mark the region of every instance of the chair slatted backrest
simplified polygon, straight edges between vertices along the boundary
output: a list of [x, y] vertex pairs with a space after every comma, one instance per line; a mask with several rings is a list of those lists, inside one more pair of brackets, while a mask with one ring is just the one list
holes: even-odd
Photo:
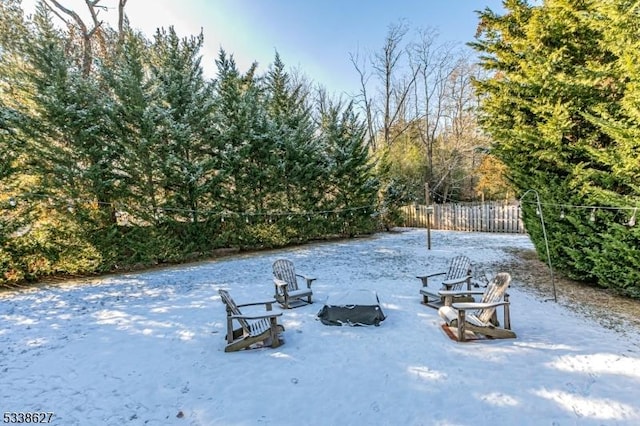
[[295, 268], [293, 262], [289, 260], [285, 259], [278, 259], [273, 264], [273, 271], [274, 277], [283, 281], [287, 282], [287, 287], [289, 291], [293, 291], [298, 290], [297, 278], [295, 272]]
[[[221, 297], [227, 308], [227, 312], [228, 316], [233, 315], [242, 315], [242, 314], [234, 301], [226, 290], [219, 289], [219, 293]], [[251, 329], [251, 327], [246, 320], [242, 318], [238, 318], [238, 321], [243, 329], [245, 329], [248, 333]]]
[[[456, 279], [462, 278], [471, 274], [471, 261], [468, 257], [463, 255], [459, 255], [452, 259], [445, 280]], [[463, 284], [465, 283], [460, 283], [449, 289], [453, 290], [462, 290]]]
[[251, 323], [250, 326], [249, 330], [251, 335], [258, 335], [262, 333], [270, 328], [270, 323], [268, 319], [262, 318], [263, 319], [256, 320]]
[[[482, 298], [481, 303], [493, 303], [502, 301], [512, 278], [509, 273], [501, 272], [496, 275], [489, 283], [486, 288]], [[494, 314], [496, 307], [491, 308], [486, 308], [478, 311], [475, 316], [484, 323], [488, 323]]]
[[459, 255], [451, 260], [450, 266], [445, 279], [454, 279], [461, 278], [469, 274], [471, 270], [471, 261], [468, 257], [463, 255]]

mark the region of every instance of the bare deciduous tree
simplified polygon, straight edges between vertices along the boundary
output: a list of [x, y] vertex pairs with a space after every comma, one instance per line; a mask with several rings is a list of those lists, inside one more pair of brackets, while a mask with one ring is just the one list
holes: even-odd
[[437, 34], [434, 29], [424, 29], [419, 32], [419, 40], [411, 46], [411, 67], [420, 75], [415, 88], [415, 119], [419, 122], [420, 133], [420, 139], [426, 150], [427, 170], [426, 178], [433, 189], [437, 191], [437, 186], [433, 180], [434, 162], [434, 150], [437, 137], [442, 129], [446, 109], [445, 95], [450, 76], [453, 71], [453, 65], [456, 56], [453, 45], [447, 43], [436, 46]]
[[[108, 9], [106, 6], [100, 4], [101, 0], [85, 0], [91, 19], [91, 25], [88, 25], [76, 11], [66, 7], [57, 0], [43, 0], [44, 4], [71, 29], [74, 25], [79, 29], [82, 40], [82, 71], [84, 76], [88, 76], [91, 72], [92, 64], [94, 57], [93, 43], [95, 38], [98, 42], [103, 56], [106, 55], [107, 48], [103, 30], [103, 21], [99, 19], [99, 13]], [[118, 0], [118, 42], [122, 42], [125, 19], [126, 19], [124, 10], [128, 0]]]
[[[399, 123], [406, 127], [407, 104], [417, 77], [417, 70], [403, 75], [404, 59], [407, 54], [406, 48], [402, 46], [403, 40], [409, 30], [404, 22], [390, 25], [383, 46], [379, 51], [360, 59], [359, 55], [350, 54], [350, 59], [360, 77], [361, 88], [360, 97], [367, 121], [368, 130], [372, 140], [371, 146], [374, 151], [382, 146], [388, 147], [392, 145], [395, 139], [402, 135], [403, 131], [391, 131]], [[371, 77], [375, 77], [379, 84], [380, 98], [377, 100], [370, 95], [370, 89]], [[367, 72], [367, 65], [371, 65], [372, 73]], [[381, 142], [377, 140], [381, 135]]]
[[124, 11], [127, 1], [128, 0], [118, 0], [118, 44], [121, 45], [123, 41], [124, 35], [124, 31], [125, 19], [126, 19]]
[[360, 93], [358, 97], [359, 103], [361, 105], [365, 115], [369, 145], [370, 149], [374, 152], [377, 148], [376, 141], [376, 130], [374, 113], [373, 108], [373, 101], [369, 96], [367, 87], [369, 82], [370, 76], [366, 70], [366, 61], [361, 62], [359, 54], [350, 53], [350, 59], [355, 69], [359, 76], [360, 82]]
[[[371, 146], [374, 150], [379, 148], [394, 149], [394, 143], [403, 143], [392, 157], [397, 161], [412, 152], [410, 147], [422, 146], [424, 150], [424, 181], [419, 185], [414, 176], [397, 176], [413, 188], [421, 188], [427, 181], [437, 200], [447, 199], [453, 192], [456, 196], [472, 194], [473, 167], [477, 159], [478, 131], [474, 106], [475, 100], [471, 80], [475, 71], [463, 48], [453, 43], [437, 43], [437, 32], [432, 29], [421, 29], [412, 43], [403, 43], [409, 31], [404, 23], [390, 25], [382, 49], [363, 58], [357, 55], [351, 55], [351, 60], [360, 78], [360, 104], [366, 117], [369, 132], [373, 140]], [[403, 174], [403, 168], [399, 165], [395, 170]]]
[[400, 69], [404, 63], [400, 60], [408, 53], [401, 45], [409, 27], [404, 23], [390, 24], [383, 48], [372, 57], [372, 66], [382, 84], [382, 97], [383, 109], [382, 132], [383, 142], [386, 147], [390, 146], [397, 137], [404, 132], [398, 130], [393, 137], [391, 129], [398, 121], [402, 112], [405, 108], [405, 103], [411, 91], [417, 76], [417, 70], [402, 78], [398, 76]]
[[[477, 180], [474, 174], [478, 161], [478, 149], [483, 141], [476, 121], [476, 104], [477, 100], [471, 82], [477, 68], [466, 56], [459, 56], [449, 74], [443, 99], [444, 105], [443, 127], [438, 135], [437, 144], [437, 154], [434, 160], [434, 174], [432, 183], [434, 190], [438, 192], [442, 201], [446, 201], [452, 192], [462, 193], [467, 197], [474, 196], [474, 185]], [[461, 170], [465, 173], [455, 172]]]

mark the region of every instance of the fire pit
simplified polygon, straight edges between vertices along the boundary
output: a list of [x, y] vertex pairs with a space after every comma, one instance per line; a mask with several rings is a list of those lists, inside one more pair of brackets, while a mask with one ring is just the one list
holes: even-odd
[[335, 325], [339, 326], [344, 325], [357, 326], [372, 325], [379, 326], [380, 322], [386, 318], [381, 308], [379, 300], [376, 292], [369, 290], [360, 289], [356, 290], [351, 290], [341, 293], [329, 296], [326, 301], [323, 307], [317, 315], [324, 325]]

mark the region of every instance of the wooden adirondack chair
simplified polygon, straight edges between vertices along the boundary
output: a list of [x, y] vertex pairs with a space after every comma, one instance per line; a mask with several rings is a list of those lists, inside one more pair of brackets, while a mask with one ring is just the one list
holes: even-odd
[[[438, 292], [442, 290], [463, 290], [466, 282], [466, 290], [471, 290], [471, 260], [466, 256], [460, 255], [452, 258], [447, 272], [437, 272], [422, 276], [417, 276], [422, 282], [422, 287], [419, 292], [423, 297], [423, 304], [437, 309], [444, 305], [444, 299]], [[434, 280], [433, 278], [443, 276], [441, 281]], [[463, 300], [471, 301], [470, 297], [462, 296], [460, 297], [467, 297]]]
[[[511, 330], [509, 306], [509, 297], [506, 292], [511, 280], [510, 274], [502, 272], [496, 275], [489, 283], [484, 291], [441, 291], [440, 293], [445, 299], [445, 305], [438, 310], [440, 317], [446, 322], [446, 326], [456, 328], [457, 332], [455, 336], [458, 341], [466, 341], [468, 332], [479, 334], [494, 338], [515, 338], [516, 334]], [[463, 295], [472, 295], [475, 294], [483, 294], [481, 302], [468, 302], [456, 303], [454, 298]], [[498, 306], [502, 306], [504, 311], [504, 326], [502, 329], [497, 319], [496, 309]]]
[[[288, 309], [300, 305], [296, 303], [292, 306], [291, 302], [305, 302], [303, 299], [307, 298], [305, 303], [312, 304], [312, 295], [311, 284], [317, 278], [311, 278], [301, 274], [296, 273], [294, 265], [292, 261], [285, 259], [278, 259], [273, 264], [273, 279], [275, 287], [275, 299], [286, 309]], [[298, 284], [298, 277], [305, 281], [306, 287], [300, 287]]]
[[[227, 335], [226, 333], [227, 345], [225, 348], [225, 352], [237, 351], [260, 345], [275, 348], [282, 344], [278, 334], [284, 331], [284, 327], [277, 323], [277, 317], [281, 316], [282, 312], [276, 313], [272, 311], [272, 307], [273, 301], [250, 303], [237, 305], [226, 290], [219, 289], [219, 293], [223, 302], [226, 306], [227, 316]], [[239, 308], [247, 306], [256, 306], [258, 305], [264, 305], [267, 313], [259, 315], [243, 315]], [[234, 329], [234, 321], [238, 323], [239, 327]]]

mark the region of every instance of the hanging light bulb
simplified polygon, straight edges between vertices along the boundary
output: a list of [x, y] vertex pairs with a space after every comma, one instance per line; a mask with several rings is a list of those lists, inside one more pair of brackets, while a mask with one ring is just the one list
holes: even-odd
[[540, 216], [540, 210], [537, 206], [536, 211], [536, 215], [539, 216]]
[[596, 208], [592, 209], [589, 220], [592, 222], [595, 222], [595, 209]]
[[634, 210], [632, 215], [627, 224], [630, 228], [631, 227], [635, 226], [636, 222], [636, 214], [638, 209], [637, 206]]

